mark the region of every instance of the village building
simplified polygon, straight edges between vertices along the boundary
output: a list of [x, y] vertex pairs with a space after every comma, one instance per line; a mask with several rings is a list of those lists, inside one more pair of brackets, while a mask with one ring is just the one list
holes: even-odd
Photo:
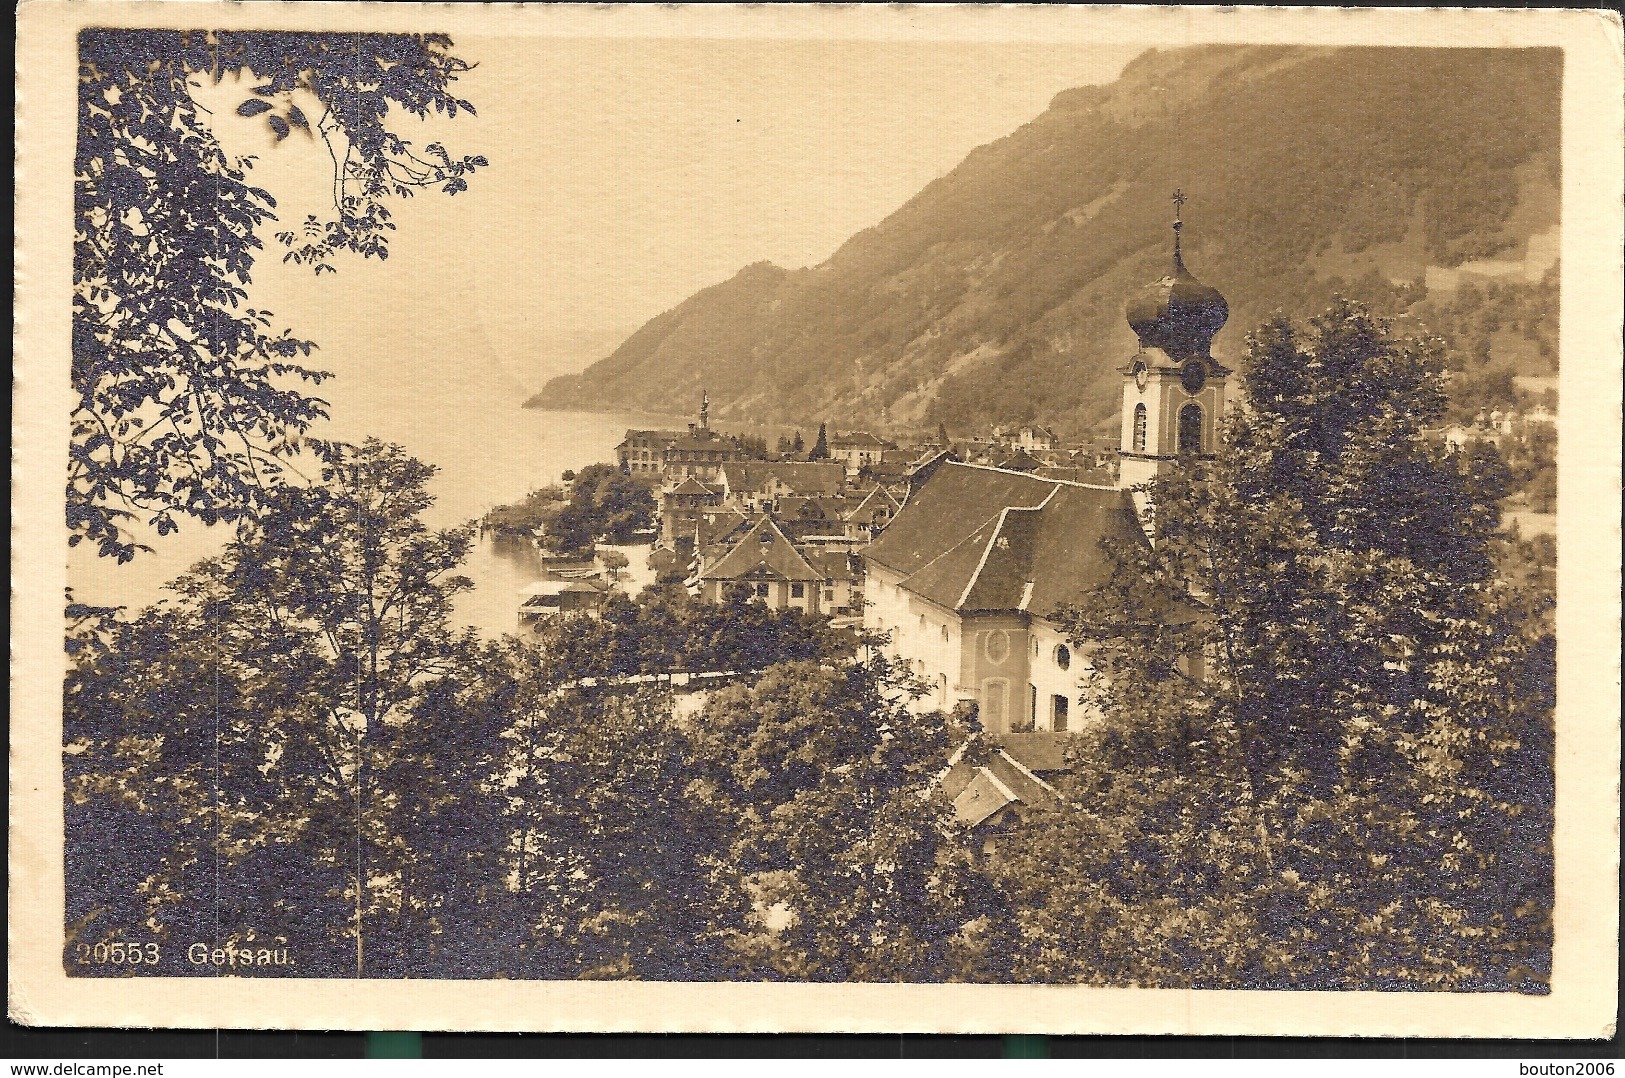
[[518, 615], [519, 627], [523, 630], [532, 630], [549, 620], [563, 614], [595, 614], [609, 590], [606, 584], [594, 579], [580, 578], [576, 579], [552, 579], [540, 581], [524, 589]]
[[772, 509], [772, 514], [781, 527], [797, 544], [845, 536], [844, 521], [852, 506], [847, 496], [817, 496], [785, 495], [778, 498]]
[[[989, 745], [974, 737], [960, 744], [949, 758], [948, 765], [936, 782], [937, 788], [952, 803], [956, 816], [967, 827], [976, 828], [983, 837], [983, 853], [991, 853], [999, 832], [1016, 821], [1016, 805], [1056, 804], [1060, 801], [1060, 793], [1039, 774], [1040, 768], [1034, 768], [1020, 758], [1020, 753], [1000, 744]], [[1053, 770], [1060, 766], [1057, 758], [1054, 766], [1046, 769]]]
[[[1211, 455], [1224, 400], [1227, 370], [1211, 358], [1210, 343], [1229, 315], [1223, 295], [1196, 280], [1182, 263], [1177, 220], [1172, 272], [1127, 306], [1127, 317], [1140, 345], [1124, 367], [1120, 481], [1114, 486], [1087, 484], [1021, 471], [942, 460], [873, 543], [863, 550], [867, 626], [890, 634], [889, 650], [925, 679], [933, 691], [918, 706], [950, 709], [961, 703], [975, 704], [982, 728], [992, 735], [1070, 733], [1091, 720], [1079, 690], [1088, 666], [1068, 639], [1059, 616], [1112, 571], [1102, 546], [1151, 543], [1143, 522], [1144, 492], [1135, 488], [1191, 454]], [[1183, 660], [1199, 674], [1199, 659]]]
[[669, 547], [683, 563], [696, 562], [702, 552], [733, 541], [753, 523], [753, 516], [733, 507], [724, 505], [699, 511], [690, 518], [685, 519], [680, 529], [674, 532]]
[[706, 482], [714, 482], [723, 464], [749, 459], [750, 455], [736, 438], [712, 430], [709, 426], [709, 397], [702, 391], [698, 422], [689, 424], [686, 431], [629, 429], [615, 450], [618, 464], [631, 474], [645, 478], [675, 482], [691, 476]]
[[654, 478], [664, 475], [666, 453], [681, 436], [680, 432], [665, 430], [646, 430], [628, 429], [622, 441], [615, 449], [618, 466], [633, 475]]
[[666, 449], [663, 460], [663, 475], [668, 480], [679, 480], [692, 477], [708, 484], [717, 482], [725, 465], [748, 460], [750, 455], [737, 440], [700, 425], [691, 425], [687, 432], [678, 436]]
[[762, 514], [736, 539], [721, 547], [714, 547], [703, 554], [701, 567], [689, 583], [702, 599], [718, 603], [726, 601], [732, 588], [746, 588], [751, 598], [773, 609], [795, 609], [834, 616], [851, 615], [861, 592], [860, 576], [850, 556], [843, 552], [798, 548], [769, 514]]
[[860, 431], [846, 433], [829, 439], [827, 443], [831, 458], [841, 462], [849, 475], [855, 475], [864, 468], [880, 463], [886, 450], [894, 447], [869, 432]]
[[1035, 424], [1025, 424], [1011, 430], [995, 432], [997, 436], [1008, 441], [1012, 448], [1028, 452], [1052, 450], [1057, 446], [1056, 434], [1046, 426]]
[[996, 466], [1004, 470], [1031, 473], [1037, 472], [1046, 465], [1026, 449], [1018, 448], [1010, 456], [999, 462]]
[[842, 493], [847, 476], [842, 465], [831, 462], [749, 461], [728, 464], [719, 469], [718, 482], [726, 504], [750, 513], [771, 511], [781, 498], [793, 496], [817, 498], [835, 497]]
[[1025, 423], [1014, 431], [1014, 440], [1017, 448], [1030, 452], [1055, 449], [1056, 440], [1055, 431], [1035, 423]]
[[846, 538], [856, 541], [869, 542], [883, 530], [901, 508], [899, 500], [885, 487], [877, 485], [849, 508], [842, 520], [842, 532]]
[[698, 520], [709, 510], [714, 510], [723, 504], [723, 494], [720, 489], [714, 488], [693, 477], [680, 479], [676, 485], [663, 490], [660, 495], [660, 521], [658, 541], [663, 548], [674, 549], [679, 536], [693, 536]]

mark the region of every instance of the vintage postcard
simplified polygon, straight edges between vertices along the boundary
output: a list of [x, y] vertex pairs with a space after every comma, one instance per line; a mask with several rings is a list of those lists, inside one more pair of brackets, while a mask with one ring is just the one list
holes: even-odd
[[1622, 62], [1619, 16], [1591, 11], [121, 3], [33, 1], [18, 10], [9, 1013], [23, 1024], [448, 1030], [1043, 1032], [1607, 1037], [1617, 1013]]

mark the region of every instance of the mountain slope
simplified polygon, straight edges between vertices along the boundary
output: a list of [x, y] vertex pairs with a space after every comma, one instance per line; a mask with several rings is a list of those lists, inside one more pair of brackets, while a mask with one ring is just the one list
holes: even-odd
[[1226, 292], [1233, 316], [1214, 346], [1220, 359], [1235, 359], [1247, 332], [1276, 309], [1299, 316], [1319, 310], [1336, 290], [1398, 313], [1422, 297], [1428, 280], [1454, 282], [1437, 271], [1466, 263], [1517, 268], [1557, 223], [1559, 51], [1553, 50], [1447, 50], [1206, 47], [1143, 54], [1112, 85], [1063, 91], [1043, 114], [1013, 134], [979, 149], [878, 225], [857, 234], [817, 268], [790, 271], [758, 263], [648, 322], [608, 357], [579, 374], [554, 379], [529, 403], [544, 407], [664, 407], [708, 387], [716, 417], [895, 427], [1042, 419], [1076, 434], [1110, 419], [1119, 401], [1115, 369], [1133, 349], [1122, 302], [1140, 285], [1165, 273], [1171, 250], [1169, 192], [1186, 191], [1186, 262], [1199, 277]]

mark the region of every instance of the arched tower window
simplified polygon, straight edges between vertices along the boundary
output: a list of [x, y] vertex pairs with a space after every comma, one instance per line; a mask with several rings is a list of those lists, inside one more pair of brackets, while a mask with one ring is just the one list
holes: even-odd
[[1182, 407], [1179, 414], [1178, 437], [1178, 449], [1180, 453], [1202, 451], [1202, 409], [1198, 404], [1188, 403]]
[[1146, 448], [1148, 414], [1145, 404], [1136, 404], [1133, 418], [1132, 449], [1136, 452], [1144, 452]]

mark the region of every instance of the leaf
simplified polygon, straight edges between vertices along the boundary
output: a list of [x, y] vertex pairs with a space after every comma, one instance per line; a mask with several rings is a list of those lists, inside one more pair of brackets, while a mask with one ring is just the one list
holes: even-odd
[[244, 101], [237, 107], [236, 111], [240, 116], [251, 117], [270, 111], [273, 106], [262, 99], [249, 99]]
[[286, 138], [290, 132], [289, 124], [282, 118], [274, 115], [268, 118], [268, 123], [276, 134], [277, 142]]
[[302, 111], [296, 106], [290, 106], [287, 117], [288, 123], [308, 130], [309, 125], [307, 120]]

